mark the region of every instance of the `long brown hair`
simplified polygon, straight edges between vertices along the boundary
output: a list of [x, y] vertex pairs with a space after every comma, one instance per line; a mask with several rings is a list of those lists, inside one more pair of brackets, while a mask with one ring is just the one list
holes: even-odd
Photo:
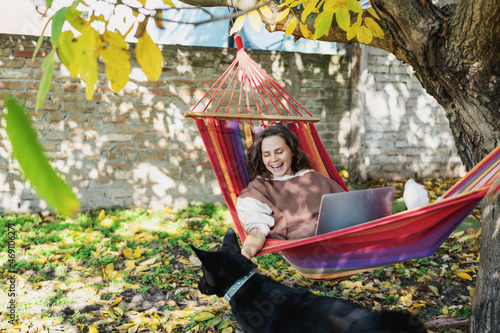
[[262, 143], [263, 139], [274, 136], [278, 136], [284, 139], [293, 154], [291, 166], [292, 171], [295, 173], [303, 169], [312, 169], [312, 162], [300, 146], [300, 142], [296, 135], [289, 130], [286, 126], [274, 125], [266, 128], [257, 134], [255, 135], [252, 146], [248, 149], [248, 160], [247, 165], [251, 180], [252, 180], [259, 176], [272, 180], [273, 179], [273, 175], [266, 167], [262, 159]]

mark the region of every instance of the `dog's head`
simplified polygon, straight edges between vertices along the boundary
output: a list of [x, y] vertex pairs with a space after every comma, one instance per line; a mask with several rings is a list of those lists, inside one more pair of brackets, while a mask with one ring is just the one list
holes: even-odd
[[191, 247], [202, 263], [202, 268], [203, 276], [201, 277], [198, 285], [201, 292], [207, 295], [215, 294], [219, 297], [223, 297], [227, 290], [239, 279], [243, 277], [256, 267], [249, 259], [241, 255], [241, 251], [236, 234], [232, 229], [228, 229], [224, 237], [222, 247], [215, 252], [211, 252], [198, 249], [191, 245]]

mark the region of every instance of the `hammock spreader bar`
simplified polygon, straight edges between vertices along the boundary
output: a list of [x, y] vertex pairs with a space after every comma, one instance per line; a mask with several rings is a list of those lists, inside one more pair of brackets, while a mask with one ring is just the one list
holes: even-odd
[[[238, 47], [236, 58], [228, 68], [193, 108], [190, 112], [186, 112], [184, 116], [196, 118], [233, 119], [243, 123], [253, 124], [253, 121], [260, 121], [263, 126], [267, 122], [274, 123], [282, 121], [287, 123], [302, 122], [317, 122], [321, 118], [313, 116], [291, 96], [250, 58], [243, 48], [240, 36], [235, 37]], [[215, 110], [210, 109], [212, 105], [216, 105]], [[257, 110], [257, 114], [251, 111]], [[237, 102], [235, 107], [233, 102]]]
[[[500, 146], [494, 150], [444, 194], [442, 201], [327, 234], [298, 240], [282, 240], [268, 239], [258, 255], [279, 251], [301, 275], [314, 279], [332, 279], [406, 260], [428, 256], [434, 253], [460, 223], [466, 218], [488, 191], [500, 191], [500, 184], [492, 185], [500, 175]], [[252, 131], [257, 132], [260, 126], [252, 126], [252, 121], [259, 121], [265, 126], [264, 120], [273, 123], [285, 122], [292, 131], [297, 134], [303, 148], [314, 162], [316, 170], [325, 174], [348, 190], [332, 163], [313, 124], [316, 118], [310, 116], [294, 115], [291, 110], [304, 109], [299, 104], [282, 112], [278, 110], [278, 116], [270, 112], [268, 106], [264, 107], [269, 114], [249, 115], [251, 104], [247, 99], [268, 96], [282, 96], [280, 101], [270, 103], [275, 107], [297, 102], [281, 90], [271, 92], [262, 90], [274, 86], [267, 74], [254, 70], [259, 67], [239, 48], [237, 59], [229, 68], [241, 71], [242, 80], [234, 90], [239, 96], [228, 100], [238, 100], [238, 111], [244, 104], [249, 109], [244, 113], [229, 113], [231, 105], [227, 105], [227, 112], [206, 111], [209, 105], [216, 99], [215, 94], [234, 88], [218, 86], [203, 112], [190, 112], [185, 115], [195, 119], [226, 202], [230, 211], [240, 238], [244, 242], [246, 235], [236, 213], [236, 200], [242, 189], [249, 183], [242, 140], [248, 148], [252, 140]], [[239, 69], [242, 64], [252, 67], [252, 73], [249, 77], [245, 68]], [[231, 74], [226, 71], [224, 80], [216, 81], [224, 81]], [[248, 90], [254, 88], [258, 91], [248, 94]], [[253, 109], [260, 109], [256, 105]]]

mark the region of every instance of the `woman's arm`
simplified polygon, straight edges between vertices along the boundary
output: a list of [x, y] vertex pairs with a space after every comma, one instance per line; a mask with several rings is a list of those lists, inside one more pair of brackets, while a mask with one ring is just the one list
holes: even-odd
[[266, 236], [259, 228], [253, 228], [247, 236], [241, 250], [242, 255], [250, 259], [258, 252], [261, 250], [266, 240]]

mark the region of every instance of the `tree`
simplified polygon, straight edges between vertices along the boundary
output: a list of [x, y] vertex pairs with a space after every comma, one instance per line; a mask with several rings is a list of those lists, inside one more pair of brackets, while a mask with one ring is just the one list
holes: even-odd
[[[283, 31], [297, 38], [307, 38], [340, 43], [362, 43], [391, 52], [399, 60], [412, 66], [416, 76], [428, 93], [433, 96], [446, 112], [459, 155], [466, 168], [470, 169], [500, 143], [500, 2], [496, 0], [460, 0], [455, 4], [440, 7], [429, 0], [371, 0], [371, 8], [362, 9], [357, 0], [292, 0], [263, 2], [258, 0], [180, 0], [187, 4], [206, 7], [222, 6], [235, 8], [239, 15], [247, 15], [257, 27], [262, 21], [270, 31]], [[91, 99], [96, 77], [96, 59], [100, 54], [106, 63], [107, 75], [114, 90], [120, 90], [128, 80], [128, 74], [125, 70], [129, 55], [123, 41], [124, 34], [116, 32], [97, 33], [89, 22], [99, 22], [107, 26], [107, 18], [102, 15], [91, 17], [90, 21], [83, 20], [76, 2], [71, 6], [57, 11], [52, 20], [52, 42], [54, 50], [44, 61], [45, 74], [40, 88], [38, 102], [40, 106], [50, 85], [55, 51], [73, 75], [79, 74], [87, 85], [87, 96]], [[498, 198], [494, 203], [484, 202], [482, 206], [483, 218], [483, 233], [479, 269], [470, 324], [471, 332], [500, 332], [500, 202]], [[138, 38], [137, 55], [139, 62], [150, 79], [154, 79], [161, 69], [161, 59], [145, 28], [148, 20], [154, 20], [161, 29], [162, 17], [160, 8], [147, 8], [145, 0], [140, 0], [141, 6], [132, 9], [138, 20], [138, 28], [135, 34]], [[79, 37], [70, 32], [60, 32], [65, 20], [83, 35]], [[105, 2], [109, 6], [125, 6], [124, 2]], [[241, 19], [236, 19], [234, 31], [238, 29]], [[163, 0], [166, 5], [174, 7], [170, 0]], [[47, 0], [48, 8], [53, 1]]]

